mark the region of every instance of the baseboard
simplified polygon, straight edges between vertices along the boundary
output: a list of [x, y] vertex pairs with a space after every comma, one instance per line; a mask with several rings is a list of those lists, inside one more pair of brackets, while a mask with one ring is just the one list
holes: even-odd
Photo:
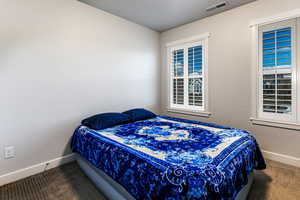
[[65, 156], [64, 156], [51, 160], [41, 163], [22, 169], [6, 174], [0, 176], [0, 186], [28, 177], [42, 172], [49, 169], [54, 168], [67, 163], [75, 160], [75, 154], [70, 154]]
[[300, 167], [300, 158], [295, 157], [282, 154], [275, 153], [273, 152], [265, 151], [263, 150], [262, 152], [265, 158], [268, 159], [276, 161], [284, 164], [291, 165], [296, 167]]

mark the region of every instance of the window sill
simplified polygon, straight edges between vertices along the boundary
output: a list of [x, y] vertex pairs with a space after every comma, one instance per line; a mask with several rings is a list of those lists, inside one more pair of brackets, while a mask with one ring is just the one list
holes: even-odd
[[167, 112], [174, 113], [182, 114], [187, 115], [197, 116], [206, 117], [210, 117], [211, 115], [211, 113], [210, 112], [200, 111], [185, 110], [181, 109], [168, 109]]
[[300, 130], [300, 124], [293, 123], [289, 122], [279, 122], [271, 120], [264, 119], [250, 118], [250, 121], [253, 123], [251, 124], [260, 125], [272, 127], [288, 129], [295, 130]]

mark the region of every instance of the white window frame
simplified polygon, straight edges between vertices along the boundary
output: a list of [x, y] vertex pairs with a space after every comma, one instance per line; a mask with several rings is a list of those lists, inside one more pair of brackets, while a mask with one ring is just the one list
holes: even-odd
[[[296, 68], [297, 64], [296, 59], [297, 45], [296, 34], [296, 19], [292, 19], [287, 21], [279, 22], [259, 27], [259, 52], [258, 50], [259, 55], [258, 76], [259, 81], [258, 88], [258, 96], [259, 100], [258, 111], [258, 118], [265, 119], [272, 119], [276, 121], [296, 122], [296, 107], [297, 103], [296, 98], [297, 100], [296, 81]], [[263, 74], [274, 74], [274, 71], [278, 71], [280, 73], [292, 73], [292, 102], [291, 100], [292, 105], [291, 110], [292, 110], [291, 114], [287, 114], [269, 113], [263, 112], [263, 83], [262, 85], [263, 79]], [[291, 48], [292, 56], [292, 62], [290, 68], [284, 68], [274, 67], [277, 68], [273, 70], [263, 71], [262, 64], [263, 64], [262, 59], [262, 44], [263, 46], [262, 38], [263, 32], [268, 31], [272, 29], [280, 29], [290, 27], [292, 28], [291, 35], [292, 39], [291, 44], [292, 42], [292, 50]]]
[[[211, 113], [209, 112], [208, 89], [208, 39], [210, 35], [208, 32], [204, 34], [185, 39], [172, 42], [166, 45], [167, 49], [167, 63], [168, 69], [167, 73], [168, 79], [168, 112], [172, 112], [176, 113], [196, 115], [205, 117], [209, 117]], [[185, 105], [173, 104], [173, 82], [172, 84], [173, 78], [173, 72], [172, 74], [173, 66], [171, 61], [172, 59], [172, 51], [180, 49], [187, 49], [194, 46], [198, 46], [201, 45], [203, 50], [202, 57], [202, 75], [194, 75], [195, 78], [201, 77], [202, 78], [203, 106], [199, 107], [200, 106], [195, 106], [187, 105], [186, 102], [188, 102], [188, 78], [194, 78], [188, 75], [188, 59], [184, 59], [184, 99]], [[188, 52], [184, 50], [184, 57], [187, 57]]]
[[[252, 115], [250, 119], [253, 124], [297, 130], [300, 130], [300, 17], [300, 8], [292, 11], [275, 16], [263, 19], [259, 19], [254, 21], [250, 24], [252, 31], [252, 42], [253, 44], [252, 53]], [[294, 94], [292, 98], [292, 115], [289, 116], [277, 114], [268, 114], [262, 112], [262, 100], [261, 93], [262, 89], [261, 78], [261, 74], [262, 54], [259, 50], [261, 49], [261, 37], [260, 30], [268, 29], [273, 26], [280, 29], [289, 25], [293, 29], [292, 34], [293, 39], [294, 38], [294, 44], [292, 51], [292, 62], [293, 64], [291, 68], [292, 78], [292, 93]]]

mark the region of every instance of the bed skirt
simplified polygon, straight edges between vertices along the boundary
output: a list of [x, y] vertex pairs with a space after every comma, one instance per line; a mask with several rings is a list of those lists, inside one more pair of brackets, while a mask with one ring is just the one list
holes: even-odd
[[[121, 185], [116, 182], [102, 171], [98, 169], [95, 167], [82, 157], [78, 155], [76, 155], [76, 160], [80, 167], [96, 186], [108, 199], [113, 200], [135, 200]], [[253, 173], [251, 173], [248, 178], [248, 184], [242, 188], [242, 189], [238, 194], [236, 198], [236, 200], [246, 200], [252, 184], [253, 182], [253, 177], [254, 179]]]

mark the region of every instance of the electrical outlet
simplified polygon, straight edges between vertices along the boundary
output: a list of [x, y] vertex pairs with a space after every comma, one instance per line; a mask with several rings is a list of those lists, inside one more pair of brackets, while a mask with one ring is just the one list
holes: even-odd
[[15, 147], [13, 146], [8, 146], [4, 148], [4, 158], [7, 159], [14, 158], [15, 156]]

